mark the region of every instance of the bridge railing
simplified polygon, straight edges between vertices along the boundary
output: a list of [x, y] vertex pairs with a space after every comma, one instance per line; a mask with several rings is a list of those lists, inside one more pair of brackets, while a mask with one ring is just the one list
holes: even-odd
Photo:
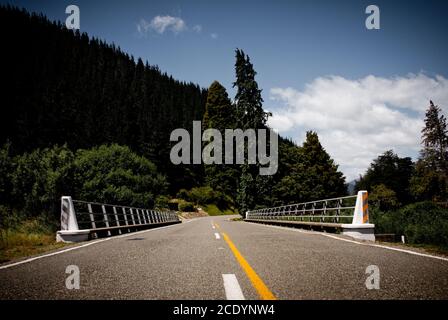
[[334, 198], [288, 205], [261, 209], [247, 212], [247, 218], [254, 219], [282, 220], [297, 221], [314, 222], [347, 223], [352, 221], [353, 217], [353, 213], [355, 208], [356, 196], [348, 196], [346, 197]]
[[57, 241], [72, 242], [84, 241], [90, 238], [97, 238], [104, 235], [109, 236], [151, 227], [181, 222], [174, 211], [163, 211], [125, 206], [75, 200], [68, 196], [61, 197], [61, 229], [57, 234]]
[[299, 203], [269, 208], [260, 209], [247, 212], [245, 220], [249, 221], [270, 222], [278, 222], [281, 224], [299, 224], [311, 226], [334, 227], [343, 229], [344, 233], [357, 238], [372, 240], [374, 225], [369, 223], [368, 204], [368, 195], [367, 191], [359, 191], [357, 195]]

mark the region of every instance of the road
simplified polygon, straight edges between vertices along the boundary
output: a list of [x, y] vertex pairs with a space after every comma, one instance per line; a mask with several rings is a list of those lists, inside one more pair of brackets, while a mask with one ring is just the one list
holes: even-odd
[[[342, 237], [238, 221], [230, 221], [229, 216], [196, 218], [184, 223], [101, 240], [88, 242], [85, 247], [68, 247], [70, 251], [59, 253], [32, 261], [0, 269], [0, 299], [210, 299], [244, 298], [253, 299], [448, 299], [448, 261], [346, 241]], [[66, 268], [70, 265], [78, 265], [80, 273], [80, 289], [66, 289]], [[379, 289], [366, 289], [366, 268], [370, 265], [378, 265], [380, 278]]]

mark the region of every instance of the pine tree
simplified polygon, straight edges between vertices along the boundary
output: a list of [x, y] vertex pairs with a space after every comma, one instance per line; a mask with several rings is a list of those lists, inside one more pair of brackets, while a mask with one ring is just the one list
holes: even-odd
[[277, 196], [284, 203], [289, 203], [316, 200], [325, 198], [338, 197], [345, 195], [347, 192], [344, 175], [339, 171], [337, 166], [320, 143], [317, 133], [310, 131], [306, 133], [306, 140], [301, 148], [295, 151], [296, 157], [296, 162], [289, 166], [288, 172], [275, 187]]
[[[223, 137], [224, 135], [225, 129], [231, 129], [235, 128], [235, 109], [228, 96], [226, 89], [218, 82], [214, 81], [208, 89], [208, 93], [205, 111], [202, 124], [204, 129], [212, 128], [220, 131]], [[215, 190], [220, 191], [234, 198], [236, 197], [237, 182], [239, 173], [237, 166], [226, 164], [213, 164], [209, 165], [205, 165], [205, 180], [207, 184]]]
[[417, 199], [424, 200], [447, 201], [448, 197], [448, 134], [445, 116], [440, 114], [442, 110], [431, 101], [426, 113], [425, 122], [425, 126], [422, 130], [422, 139], [423, 149], [421, 150], [420, 157], [416, 164], [415, 173], [411, 180], [411, 192]]
[[[235, 97], [237, 120], [238, 127], [243, 130], [252, 129], [265, 128], [268, 116], [262, 107], [263, 100], [261, 94], [261, 92], [255, 79], [256, 73], [251, 62], [249, 57], [242, 50], [236, 49], [236, 61], [235, 65], [236, 79], [233, 86], [237, 88], [237, 92]], [[241, 167], [241, 174], [239, 182], [237, 201], [239, 212], [243, 214], [247, 211], [254, 208], [256, 204], [257, 190], [255, 184], [263, 178], [257, 178], [258, 172], [257, 166], [250, 167], [246, 162]]]
[[253, 128], [251, 129], [261, 128], [267, 123], [268, 114], [263, 110], [262, 106], [263, 100], [261, 94], [262, 90], [259, 89], [255, 77], [257, 73], [255, 71], [249, 57], [242, 50], [236, 49], [236, 61], [235, 65], [236, 75], [236, 80], [233, 85], [233, 86], [237, 88], [237, 92], [235, 98], [236, 103], [239, 128], [244, 129]]
[[235, 119], [234, 108], [229, 98], [226, 90], [218, 81], [214, 81], [209, 87], [208, 92], [205, 113], [204, 112], [203, 124], [204, 128], [214, 128], [222, 131], [227, 128], [235, 128]]
[[410, 157], [401, 158], [391, 150], [388, 150], [373, 160], [373, 161], [365, 174], [356, 182], [355, 189], [358, 190], [366, 190], [370, 191], [381, 185], [385, 188], [392, 190], [396, 195], [399, 202], [405, 205], [413, 201], [409, 191], [410, 187], [409, 182], [413, 173], [414, 165]]
[[448, 151], [448, 134], [445, 115], [439, 115], [442, 110], [431, 101], [430, 100], [430, 105], [426, 113], [425, 126], [422, 130], [422, 141], [424, 148], [422, 151], [422, 159], [435, 170], [438, 171], [443, 172], [447, 170]]

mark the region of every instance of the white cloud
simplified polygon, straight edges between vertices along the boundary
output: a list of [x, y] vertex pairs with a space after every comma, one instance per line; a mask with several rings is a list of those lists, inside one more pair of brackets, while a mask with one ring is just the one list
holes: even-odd
[[193, 27], [193, 31], [197, 33], [200, 33], [202, 30], [202, 26], [200, 25], [196, 25]]
[[184, 20], [179, 17], [174, 17], [168, 15], [164, 16], [156, 16], [149, 22], [142, 18], [137, 25], [137, 31], [142, 34], [144, 34], [151, 30], [156, 32], [162, 34], [166, 31], [170, 31], [176, 34], [181, 32], [187, 30], [187, 26]]
[[217, 39], [218, 38], [218, 34], [214, 33], [211, 33], [210, 36], [212, 39]]
[[431, 98], [447, 115], [448, 107], [448, 79], [441, 76], [429, 77], [424, 74], [412, 74], [403, 77], [385, 78], [370, 75], [359, 80], [351, 80], [336, 76], [319, 77], [307, 85], [303, 91], [290, 88], [271, 88], [270, 99], [278, 102], [282, 105], [269, 121], [269, 125], [279, 132], [290, 136], [301, 144], [307, 130], [314, 130], [318, 132], [322, 144], [339, 165], [349, 181], [363, 174], [373, 159], [388, 149], [392, 149], [400, 155], [416, 157], [420, 148], [421, 132], [425, 112]]

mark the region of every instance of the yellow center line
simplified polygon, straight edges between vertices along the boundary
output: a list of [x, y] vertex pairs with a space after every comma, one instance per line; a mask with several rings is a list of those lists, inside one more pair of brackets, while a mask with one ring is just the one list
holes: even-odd
[[242, 255], [230, 239], [226, 233], [222, 233], [223, 237], [230, 248], [235, 257], [245, 272], [249, 279], [261, 298], [261, 299], [266, 300], [278, 300], [274, 295], [268, 288]]

